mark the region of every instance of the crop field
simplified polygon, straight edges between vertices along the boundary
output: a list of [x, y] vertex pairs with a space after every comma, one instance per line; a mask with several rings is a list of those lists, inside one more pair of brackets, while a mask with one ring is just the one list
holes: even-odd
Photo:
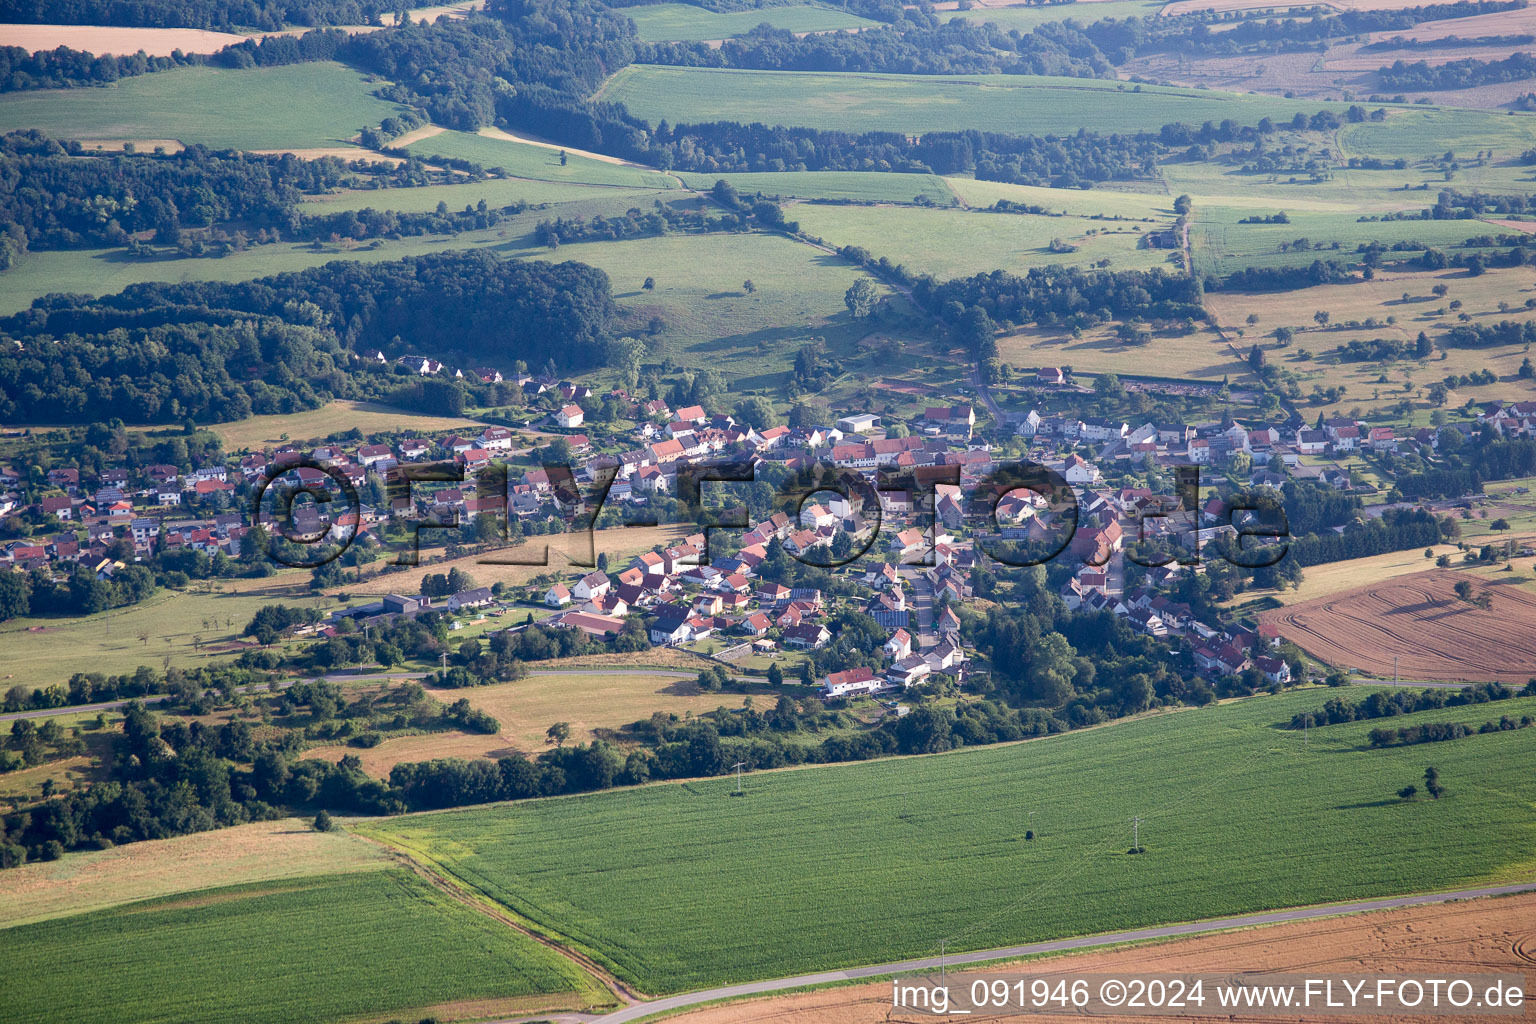
[[603, 997], [574, 965], [532, 939], [450, 900], [408, 871], [394, 869], [266, 882], [210, 890], [7, 929], [6, 1019], [22, 1024], [112, 1024], [121, 1020], [245, 1022], [254, 1018], [309, 1023], [391, 1015], [457, 1017], [526, 1014], [550, 1007], [599, 1002]]
[[[1419, 108], [1393, 109], [1385, 121], [1349, 124], [1339, 130], [1339, 141], [1346, 155], [1366, 155], [1404, 157], [1411, 161], [1440, 155], [1450, 150], [1466, 158], [1478, 150], [1494, 149], [1496, 161], [1513, 161], [1529, 144], [1536, 116], [1523, 113], [1466, 110], [1453, 108]], [[1529, 180], [1528, 168], [1523, 175]]]
[[100, 56], [108, 54], [130, 56], [141, 51], [151, 56], [168, 56], [178, 49], [188, 54], [213, 53], [227, 46], [244, 42], [245, 36], [222, 32], [182, 28], [143, 28], [112, 26], [49, 24], [10, 24], [5, 27], [5, 45], [20, 47], [30, 52], [66, 47]]
[[[1425, 559], [1422, 548], [1327, 563], [1306, 567], [1300, 588], [1265, 594], [1287, 605], [1297, 604], [1367, 585], [1378, 584], [1405, 575], [1422, 572], [1433, 565], [1433, 559]], [[1433, 546], [1433, 554], [1460, 557], [1458, 548], [1450, 543]], [[1235, 599], [1235, 604], [1249, 600], [1252, 594], [1244, 594]]]
[[395, 408], [377, 403], [338, 399], [318, 409], [288, 414], [254, 416], [235, 422], [211, 425], [209, 429], [221, 439], [227, 451], [268, 448], [285, 440], [297, 442], [322, 438], [356, 428], [367, 434], [378, 432], [398, 432], [412, 434], [434, 434], [480, 427], [474, 420], [453, 416], [434, 416]]
[[598, 99], [626, 103], [631, 113], [655, 123], [664, 118], [677, 122], [728, 120], [843, 130], [921, 132], [977, 129], [1020, 134], [1059, 134], [1079, 131], [1121, 132], [1151, 130], [1166, 123], [1229, 119], [1249, 124], [1266, 115], [1279, 119], [1301, 111], [1315, 113], [1317, 102], [1201, 90], [1129, 85], [1108, 80], [1005, 75], [929, 76], [708, 69], [633, 65], [620, 70], [599, 90]]
[[[1404, 679], [1522, 683], [1536, 675], [1536, 596], [1521, 587], [1442, 570], [1430, 570], [1259, 615], [1305, 651], [1325, 661], [1390, 678], [1395, 665]], [[1453, 584], [1470, 580], [1475, 595], [1489, 595], [1493, 607], [1486, 611], [1455, 597]]]
[[797, 33], [870, 28], [881, 23], [841, 11], [815, 5], [801, 4], [719, 13], [688, 4], [661, 3], [624, 8], [623, 12], [635, 22], [641, 40], [649, 42], [719, 40], [744, 34], [763, 23]]
[[[815, 205], [802, 203], [789, 206], [785, 217], [799, 222], [802, 230], [835, 246], [858, 245], [918, 273], [929, 273], [940, 279], [964, 276], [996, 269], [1020, 274], [1031, 267], [1055, 264], [1086, 267], [1106, 259], [1114, 269], [1145, 269], [1166, 264], [1178, 254], [1165, 250], [1138, 247], [1145, 232], [1166, 226], [1076, 217], [1011, 214], [917, 208]], [[1074, 248], [1069, 252], [1051, 252], [1053, 241]]]
[[[75, 672], [130, 673], [140, 665], [158, 665], [168, 656], [177, 667], [205, 664], [212, 655], [206, 648], [201, 652], [192, 644], [195, 635], [213, 647], [233, 638], [268, 599], [258, 594], [162, 590], [139, 604], [95, 615], [73, 618], [21, 617], [0, 624], [0, 649], [5, 650], [5, 662], [0, 674], [0, 689], [21, 683], [33, 688], [66, 682]], [[309, 607], [322, 599], [310, 597], [292, 598], [298, 604]], [[208, 628], [209, 619], [218, 619], [216, 626]]]
[[0, 928], [105, 909], [109, 907], [191, 891], [312, 875], [384, 869], [392, 864], [383, 849], [342, 831], [316, 832], [308, 822], [290, 818], [242, 825], [168, 839], [127, 844], [107, 850], [70, 854], [56, 861], [32, 861], [6, 875], [6, 885], [0, 889]]
[[[1536, 737], [1529, 731], [1495, 733], [1437, 745], [1432, 756], [1449, 794], [1442, 801], [1399, 802], [1392, 794], [1422, 776], [1426, 755], [1415, 748], [1367, 750], [1368, 721], [1311, 730], [1310, 740], [1275, 727], [1298, 711], [1320, 707], [1327, 694], [1313, 690], [1152, 717], [1077, 734], [942, 755], [748, 775], [743, 799], [731, 799], [735, 780], [721, 778], [589, 796], [390, 819], [365, 828], [594, 954], [644, 991], [657, 993], [937, 953], [942, 939], [951, 951], [1281, 907], [1450, 887], [1531, 874], [1536, 778], [1507, 768], [1530, 758]], [[1394, 719], [1473, 722], [1536, 711], [1536, 698]], [[1140, 815], [1145, 856], [1128, 857], [1131, 815]], [[1299, 826], [1278, 837], [1273, 823], [1282, 818]], [[1038, 838], [1022, 840], [1028, 822]]]
[[676, 178], [658, 171], [631, 166], [615, 161], [596, 159], [567, 152], [566, 163], [562, 166], [558, 149], [502, 138], [486, 133], [478, 134], [447, 130], [406, 145], [409, 152], [422, 157], [439, 156], [464, 160], [479, 164], [487, 169], [497, 168], [514, 177], [546, 181], [621, 186], [634, 188], [663, 189], [677, 187]]
[[762, 193], [774, 197], [908, 203], [922, 195], [942, 206], [952, 205], [956, 198], [943, 177], [925, 174], [839, 171], [788, 171], [776, 172], [714, 174], [683, 172], [678, 175], [691, 188], [706, 190], [723, 177], [742, 193]]
[[1210, 329], [1201, 329], [1184, 336], [1155, 336], [1147, 345], [1129, 345], [1119, 340], [1109, 326], [1084, 331], [1078, 339], [1063, 331], [1029, 328], [998, 339], [1001, 358], [1017, 367], [1071, 366], [1075, 371], [1189, 378], [1216, 384], [1226, 377], [1237, 383], [1249, 375], [1249, 367]]
[[376, 87], [363, 74], [329, 61], [241, 70], [189, 67], [119, 80], [109, 87], [42, 90], [0, 95], [0, 131], [33, 127], [60, 138], [101, 139], [143, 139], [174, 138], [185, 144], [199, 143], [214, 148], [332, 147], [348, 143], [364, 125], [374, 125], [404, 109], [374, 96]]
[[[825, 336], [830, 349], [844, 357], [867, 328], [851, 320], [843, 299], [845, 292], [864, 273], [837, 256], [777, 235], [747, 234], [669, 235], [643, 239], [563, 245], [551, 259], [579, 261], [607, 271], [617, 300], [637, 318], [640, 332], [649, 318], [660, 317], [666, 326], [659, 336], [662, 353], [687, 366], [708, 366], [732, 377], [736, 392], [774, 386], [784, 379], [801, 344], [811, 336]], [[656, 279], [653, 292], [641, 287], [647, 275]], [[756, 290], [749, 295], [742, 285], [750, 278]]]

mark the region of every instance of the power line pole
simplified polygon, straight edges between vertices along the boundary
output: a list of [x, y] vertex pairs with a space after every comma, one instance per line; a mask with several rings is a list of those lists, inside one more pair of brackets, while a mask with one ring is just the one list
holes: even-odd
[[744, 766], [745, 762], [737, 762], [731, 767], [735, 768], [737, 784], [736, 795], [742, 795], [741, 780], [741, 770]]
[[941, 985], [947, 989], [947, 965], [946, 954], [947, 940], [941, 938]]
[[1397, 685], [1399, 681], [1398, 665], [1399, 655], [1394, 654], [1394, 685]]
[[1133, 825], [1133, 850], [1139, 852], [1140, 848], [1139, 843], [1139, 829], [1140, 817], [1138, 815], [1133, 817], [1132, 821]]

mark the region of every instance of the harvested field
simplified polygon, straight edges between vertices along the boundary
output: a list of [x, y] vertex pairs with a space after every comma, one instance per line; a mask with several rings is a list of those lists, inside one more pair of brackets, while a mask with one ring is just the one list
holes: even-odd
[[130, 56], [141, 51], [150, 56], [168, 56], [178, 49], [186, 53], [208, 54], [245, 41], [245, 36], [221, 32], [182, 28], [157, 28], [40, 24], [9, 24], [4, 27], [5, 45], [20, 47], [30, 52], [54, 49], [61, 46], [97, 55]]
[[[1455, 973], [1529, 971], [1529, 951], [1536, 946], [1536, 893], [1510, 897], [1410, 908], [1260, 928], [1104, 952], [1092, 952], [1029, 962], [1029, 974], [1049, 978], [1088, 973], [1169, 975], [1183, 972], [1306, 971], [1322, 975], [1350, 973], [1444, 977]], [[715, 1006], [669, 1018], [676, 1024], [873, 1024], [963, 1019], [891, 1012], [889, 982], [874, 983]], [[972, 972], [951, 972], [951, 991], [960, 991], [972, 981]], [[1228, 1015], [1179, 1015], [1182, 1021], [1226, 1021]], [[1081, 1021], [1082, 1016], [1030, 1015], [1032, 1021]], [[1385, 1023], [1411, 1019], [1384, 1015], [1371, 1019]]]
[[243, 825], [164, 840], [133, 843], [108, 850], [70, 854], [57, 861], [29, 863], [6, 874], [6, 885], [0, 888], [0, 928], [95, 910], [126, 903], [200, 889], [316, 874], [378, 869], [389, 866], [389, 858], [376, 846], [340, 831], [325, 833], [314, 831], [307, 822], [291, 818]]
[[[1536, 596], [1516, 586], [1490, 583], [1442, 569], [1408, 576], [1261, 614], [1260, 621], [1276, 626], [1280, 633], [1314, 656], [1328, 662], [1388, 678], [1393, 672], [1395, 657], [1400, 678], [1418, 680], [1524, 682], [1536, 674]], [[1462, 581], [1471, 583], [1474, 598], [1487, 594], [1493, 605], [1488, 611], [1458, 599], [1452, 587]]]
[[1394, 10], [1423, 6], [1422, 0], [1299, 0], [1295, 3], [1273, 0], [1176, 0], [1162, 9], [1161, 15], [1168, 16], [1206, 11], [1214, 11], [1220, 13], [1239, 11], [1262, 11], [1273, 10], [1281, 14], [1289, 8], [1323, 6], [1339, 11]]
[[483, 425], [474, 420], [456, 416], [432, 416], [373, 402], [350, 400], [337, 400], [317, 409], [287, 414], [257, 415], [242, 420], [212, 425], [210, 429], [219, 436], [227, 450], [262, 449], [289, 440], [296, 442], [319, 439], [356, 428], [366, 433], [394, 432], [430, 435], [452, 431], [478, 430]]
[[1369, 40], [1373, 42], [1400, 37], [1413, 40], [1435, 40], [1453, 38], [1470, 39], [1513, 34], [1536, 33], [1536, 7], [1524, 7], [1518, 9], [1478, 15], [1424, 22], [1406, 29], [1372, 33]]
[[[465, 733], [457, 730], [389, 739], [375, 747], [364, 749], [341, 745], [313, 748], [304, 752], [305, 758], [335, 763], [348, 755], [357, 756], [361, 762], [363, 771], [374, 777], [387, 779], [394, 766], [398, 764], [448, 758], [467, 759], [507, 757], [517, 751], [502, 736]], [[450, 703], [459, 697], [446, 691], [432, 691]]]

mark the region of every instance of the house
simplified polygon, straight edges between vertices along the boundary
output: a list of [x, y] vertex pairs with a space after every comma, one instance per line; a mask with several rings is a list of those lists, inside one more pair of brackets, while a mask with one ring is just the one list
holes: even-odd
[[1322, 430], [1304, 430], [1298, 430], [1296, 446], [1299, 453], [1303, 455], [1311, 455], [1320, 454], [1325, 451], [1329, 440], [1326, 432]]
[[572, 599], [570, 590], [562, 583], [557, 582], [546, 591], [543, 598], [544, 605], [551, 607], [559, 608], [571, 603]]
[[961, 626], [958, 616], [950, 606], [946, 605], [938, 617], [936, 628], [940, 635], [950, 638], [958, 636]]
[[1073, 453], [1066, 459], [1063, 466], [1063, 476], [1069, 484], [1078, 485], [1093, 485], [1103, 478], [1097, 467]]
[[689, 609], [676, 605], [667, 605], [661, 609], [655, 622], [653, 622], [649, 630], [651, 642], [659, 646], [670, 646], [685, 643], [691, 638], [692, 632], [688, 622], [690, 615]]
[[895, 662], [911, 654], [911, 638], [906, 629], [898, 628], [887, 641], [883, 647], [884, 652]]
[[1397, 443], [1392, 427], [1375, 427], [1370, 430], [1368, 441], [1371, 448], [1376, 452], [1395, 451], [1397, 447]]
[[674, 413], [676, 420], [696, 424], [703, 424], [708, 418], [701, 406], [697, 405], [691, 405], [679, 409]]
[[842, 698], [862, 694], [872, 694], [886, 687], [886, 681], [876, 676], [872, 670], [866, 667], [860, 667], [843, 671], [831, 673], [821, 680], [821, 688], [826, 698]]
[[424, 457], [431, 449], [431, 443], [422, 439], [405, 439], [399, 443], [399, 451], [402, 458], [409, 460], [416, 460]]
[[1209, 440], [1198, 438], [1188, 441], [1187, 454], [1189, 461], [1198, 465], [1210, 464], [1212, 457], [1211, 446]]
[[571, 590], [572, 597], [580, 601], [591, 601], [602, 597], [609, 590], [611, 583], [607, 575], [600, 571], [594, 571], [582, 577]]
[[921, 654], [912, 654], [894, 663], [887, 672], [886, 678], [892, 685], [909, 688], [931, 673], [932, 668]]
[[830, 632], [825, 626], [818, 624], [802, 624], [786, 627], [783, 632], [783, 640], [786, 645], [810, 649], [819, 648], [828, 642], [831, 636]]
[[448, 610], [455, 611], [488, 607], [493, 601], [493, 596], [489, 587], [481, 587], [456, 593], [448, 597], [445, 603]]
[[480, 438], [480, 448], [490, 451], [510, 451], [512, 447], [512, 433], [507, 427], [491, 426], [484, 429]]
[[756, 612], [742, 619], [739, 627], [750, 636], [759, 637], [764, 635], [771, 629], [772, 623], [768, 616], [762, 612]]
[[1290, 666], [1284, 659], [1270, 656], [1259, 656], [1254, 660], [1254, 664], [1263, 675], [1268, 682], [1282, 686], [1289, 685], [1292, 679], [1292, 674]]
[[1065, 384], [1065, 377], [1063, 371], [1058, 367], [1041, 367], [1036, 372], [1036, 384], [1047, 386], [1061, 386]]
[[584, 413], [580, 406], [573, 404], [569, 404], [564, 406], [553, 415], [557, 425], [563, 428], [570, 429], [581, 426], [584, 421]]

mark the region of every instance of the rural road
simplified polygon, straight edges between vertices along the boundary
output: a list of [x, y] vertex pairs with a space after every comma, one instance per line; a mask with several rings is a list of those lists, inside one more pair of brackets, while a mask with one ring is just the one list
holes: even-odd
[[[1536, 890], [1536, 880], [1519, 883], [1439, 893], [1413, 895], [1292, 909], [997, 948], [953, 954], [943, 959], [942, 966], [950, 968], [972, 964], [1135, 941], [1190, 935], [1260, 925], [1516, 893]], [[942, 967], [939, 956], [715, 988], [637, 1003], [591, 1020], [596, 1024], [620, 1024], [661, 1012], [719, 1000], [902, 973], [936, 971]]]

